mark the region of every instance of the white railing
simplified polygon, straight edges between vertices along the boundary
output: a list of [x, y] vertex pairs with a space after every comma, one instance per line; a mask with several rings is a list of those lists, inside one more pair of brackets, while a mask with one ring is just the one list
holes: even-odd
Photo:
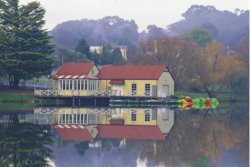
[[137, 92], [135, 91], [131, 91], [131, 95], [134, 96], [136, 96]]
[[35, 96], [56, 96], [61, 95], [64, 93], [62, 91], [53, 89], [49, 90], [43, 90], [39, 89], [41, 90], [35, 90], [34, 93]]
[[54, 113], [58, 111], [58, 108], [46, 107], [37, 107], [39, 108], [34, 108], [34, 113], [43, 113], [41, 114], [48, 113]]
[[[81, 93], [83, 93], [83, 91], [79, 90], [70, 90], [72, 91], [65, 90], [50, 89], [46, 90], [35, 90], [34, 93], [35, 96], [45, 97], [62, 96], [81, 96]], [[87, 91], [84, 93], [86, 97], [87, 96], [121, 96], [122, 94], [122, 92], [118, 90], [101, 90], [99, 89], [95, 91]]]

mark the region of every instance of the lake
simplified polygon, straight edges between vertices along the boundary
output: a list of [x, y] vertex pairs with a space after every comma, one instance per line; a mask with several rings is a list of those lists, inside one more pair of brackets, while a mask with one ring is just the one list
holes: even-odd
[[89, 167], [93, 166], [102, 167], [132, 167], [155, 166], [164, 167], [166, 166], [177, 167], [247, 167], [249, 162], [249, 115], [248, 103], [222, 103], [215, 109], [192, 109], [188, 110], [168, 107], [170, 106], [154, 107], [142, 107], [138, 108], [134, 107], [117, 108], [85, 107], [74, 108], [70, 107], [43, 107], [39, 106], [23, 110], [0, 111], [0, 167], [14, 166], [16, 167], [29, 166], [33, 167], [49, 165], [59, 167]]

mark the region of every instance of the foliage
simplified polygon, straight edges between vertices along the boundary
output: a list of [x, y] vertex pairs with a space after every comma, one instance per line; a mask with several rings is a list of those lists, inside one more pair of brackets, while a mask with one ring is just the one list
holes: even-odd
[[147, 28], [148, 33], [147, 34], [147, 41], [153, 41], [163, 37], [166, 36], [166, 30], [165, 30], [161, 28], [156, 26], [157, 25], [148, 25]]
[[52, 143], [51, 136], [48, 132], [49, 128], [48, 126], [40, 125], [36, 125], [28, 123], [19, 123], [17, 114], [9, 114], [9, 120], [5, 123], [1, 123], [0, 126], [0, 166], [16, 166], [14, 167], [22, 166], [35, 166], [40, 167], [45, 166], [49, 166], [47, 159], [52, 157], [52, 152], [50, 147], [49, 147]]
[[65, 22], [58, 25], [53, 29], [51, 33], [53, 37], [54, 42], [59, 46], [71, 49], [75, 49], [75, 47], [80, 39], [84, 38], [89, 45], [92, 46], [102, 45], [113, 44], [117, 46], [124, 45], [128, 46], [128, 50], [130, 50], [131, 54], [135, 52], [137, 47], [138, 39], [139, 35], [137, 29], [138, 29], [137, 25], [134, 20], [125, 20], [116, 16], [108, 16], [98, 20], [90, 20], [86, 19], [70, 21]]
[[217, 91], [221, 88], [222, 82], [222, 75], [219, 68], [219, 61], [226, 55], [224, 46], [220, 43], [216, 41], [213, 41], [212, 43], [203, 48], [200, 49], [199, 57], [198, 55], [194, 65], [195, 69], [195, 75], [197, 79], [197, 80], [201, 82], [202, 86], [205, 90], [208, 93], [209, 97], [215, 96], [216, 95], [212, 93], [216, 91]]
[[163, 64], [167, 66], [173, 76], [173, 77], [175, 81], [175, 89], [179, 89], [185, 87], [187, 83], [186, 83], [190, 78], [192, 75], [193, 67], [192, 65], [194, 60], [197, 53], [197, 46], [183, 42], [180, 38], [174, 37], [163, 37], [165, 38], [161, 38], [156, 41], [151, 41], [142, 46], [144, 52], [142, 56], [138, 56], [138, 59], [136, 60], [136, 64], [152, 64], [150, 65], [159, 64]]
[[79, 142], [74, 144], [76, 150], [79, 155], [84, 156], [86, 151], [89, 149], [89, 142]]
[[51, 37], [49, 36], [47, 31], [42, 29], [45, 22], [43, 19], [45, 11], [38, 2], [32, 2], [25, 5], [20, 6], [18, 0], [6, 0], [0, 2], [0, 42], [1, 40], [0, 49], [0, 70], [8, 79], [12, 87], [17, 87], [21, 78], [25, 80], [44, 75], [50, 74], [52, 67], [53, 60], [48, 56], [52, 53], [53, 45], [50, 44]]
[[234, 92], [238, 90], [239, 89], [247, 89], [249, 85], [248, 84], [248, 79], [249, 79], [248, 75], [248, 71], [243, 61], [239, 60], [238, 56], [236, 55], [229, 55], [227, 56], [222, 58], [219, 63], [220, 63], [219, 65], [221, 69], [220, 69], [222, 74], [221, 75], [223, 84], [229, 88], [231, 92]]
[[90, 48], [86, 41], [84, 40], [86, 39], [81, 39], [78, 43], [75, 49], [76, 53], [77, 52], [83, 53], [82, 54], [87, 56], [88, 60], [89, 59], [91, 58], [90, 53]]
[[147, 142], [140, 144], [144, 146], [140, 156], [141, 159], [146, 159], [150, 162], [154, 162], [157, 164], [163, 166], [180, 166], [180, 164], [187, 164], [187, 166], [192, 166], [196, 167], [200, 166], [205, 167], [218, 160], [226, 150], [234, 150], [237, 152], [240, 146], [245, 157], [244, 161], [248, 162], [248, 149], [243, 148], [247, 148], [249, 139], [248, 136], [248, 107], [240, 109], [233, 104], [229, 108], [228, 106], [227, 112], [223, 114], [217, 114], [191, 111], [193, 112], [175, 112], [175, 123], [172, 130], [168, 135], [166, 141], [162, 142], [155, 142], [156, 146]]
[[63, 64], [65, 63], [76, 62], [89, 62], [89, 61], [86, 56], [86, 55], [79, 52], [76, 52], [76, 51], [64, 48], [57, 47], [55, 50], [55, 52], [53, 54], [55, 61], [54, 68], [58, 68], [59, 67]]
[[111, 64], [116, 64], [114, 65], [121, 64], [125, 64], [125, 61], [123, 60], [121, 52], [119, 48], [112, 49], [111, 45], [104, 45], [103, 48], [102, 53], [100, 57], [101, 63], [102, 65]]
[[206, 30], [202, 29], [193, 29], [192, 31], [184, 33], [182, 36], [182, 37], [184, 40], [197, 43], [199, 46], [204, 47], [208, 44], [212, 42], [212, 38], [211, 36]]
[[166, 65], [170, 71], [175, 81], [175, 89], [179, 91], [180, 90], [205, 91], [209, 97], [217, 96], [217, 92], [221, 91], [222, 89], [226, 89], [227, 91], [232, 92], [232, 96], [237, 92], [244, 92], [248, 84], [248, 72], [247, 68], [248, 66], [246, 62], [243, 61], [247, 59], [247, 48], [240, 53], [227, 52], [223, 44], [217, 41], [209, 43], [204, 47], [200, 47], [192, 43], [183, 41], [179, 38], [175, 37], [166, 37], [146, 43], [142, 43], [141, 48], [142, 54], [135, 59], [135, 64], [147, 64], [151, 65], [160, 64]]
[[220, 41], [226, 46], [228, 46], [233, 49], [236, 49], [238, 41], [248, 38], [249, 26], [249, 10], [243, 11], [239, 14], [233, 12], [227, 11], [223, 11], [219, 10], [212, 6], [192, 5], [189, 9], [182, 14], [183, 19], [168, 26], [168, 35], [179, 35], [189, 31], [196, 28], [202, 28], [207, 30], [214, 37]]

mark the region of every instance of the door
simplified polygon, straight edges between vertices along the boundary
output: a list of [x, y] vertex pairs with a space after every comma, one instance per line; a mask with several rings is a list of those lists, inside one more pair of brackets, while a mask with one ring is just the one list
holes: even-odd
[[157, 96], [157, 92], [156, 85], [152, 85], [152, 96]]
[[162, 86], [161, 97], [165, 97], [164, 98], [169, 96], [169, 85], [164, 85]]
[[114, 94], [117, 96], [123, 96], [123, 85], [119, 84], [120, 85], [116, 84], [113, 84], [112, 87], [112, 91], [114, 91]]

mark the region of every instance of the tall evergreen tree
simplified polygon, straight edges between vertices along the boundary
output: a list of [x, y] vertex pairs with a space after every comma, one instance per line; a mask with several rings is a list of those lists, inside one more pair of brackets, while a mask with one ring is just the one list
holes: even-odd
[[25, 5], [19, 5], [19, 0], [1, 0], [0, 3], [0, 69], [1, 73], [5, 75], [8, 79], [11, 87], [17, 87], [20, 80], [23, 79], [25, 80], [40, 76], [49, 74], [51, 72], [53, 61], [49, 55], [53, 52], [53, 46], [51, 43], [51, 37], [49, 36], [47, 31], [43, 29], [45, 23], [44, 19], [45, 9], [42, 8], [39, 2], [32, 2]]
[[90, 47], [85, 40], [86, 39], [81, 39], [78, 43], [75, 49], [75, 51], [79, 52], [86, 55], [89, 60], [91, 57], [90, 51]]

